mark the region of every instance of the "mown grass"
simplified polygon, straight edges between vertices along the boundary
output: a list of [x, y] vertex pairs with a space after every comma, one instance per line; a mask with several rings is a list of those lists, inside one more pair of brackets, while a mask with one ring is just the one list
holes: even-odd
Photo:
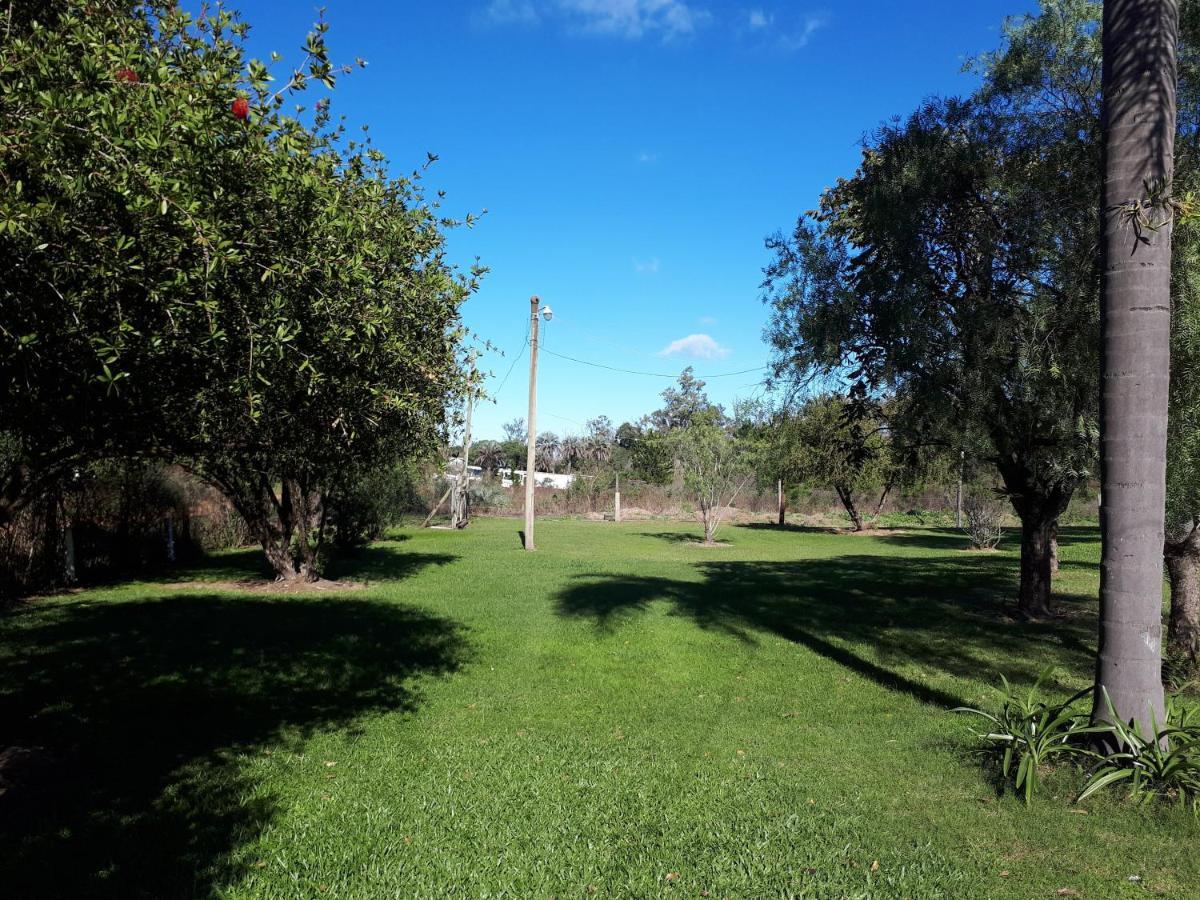
[[406, 530], [334, 573], [369, 586], [340, 596], [244, 596], [214, 585], [259, 571], [255, 553], [227, 554], [188, 574], [189, 588], [142, 581], [29, 604], [0, 618], [0, 746], [39, 747], [22, 786], [0, 799], [0, 883], [6, 896], [221, 897], [1051, 897], [1064, 888], [1082, 897], [1196, 896], [1200, 879], [1196, 823], [1178, 809], [1133, 807], [1114, 795], [1074, 806], [1072, 774], [1051, 775], [1045, 796], [1030, 810], [998, 790], [993, 774], [969, 753], [968, 721], [947, 711], [953, 704], [991, 704], [997, 673], [1025, 681], [1048, 663], [1063, 667], [1054, 690], [1066, 693], [1088, 682], [1093, 662], [1099, 544], [1093, 529], [1065, 529], [1056, 588], [1065, 617], [1050, 624], [1022, 625], [1008, 616], [1016, 569], [1014, 552], [972, 553], [952, 530], [918, 529], [873, 538], [747, 525], [724, 530], [725, 548], [691, 544], [696, 529], [668, 523], [541, 522], [536, 555], [520, 551], [516, 522], [479, 519], [465, 532]]

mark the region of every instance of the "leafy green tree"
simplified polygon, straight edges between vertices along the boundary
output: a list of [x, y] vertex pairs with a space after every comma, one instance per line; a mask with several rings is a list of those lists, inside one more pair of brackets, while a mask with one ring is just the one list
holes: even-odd
[[645, 417], [644, 426], [662, 432], [686, 426], [697, 416], [706, 415], [719, 417], [719, 408], [711, 403], [704, 391], [705, 382], [695, 377], [693, 368], [689, 366], [682, 371], [676, 384], [662, 391], [663, 406]]
[[157, 455], [180, 461], [223, 490], [248, 523], [280, 577], [313, 577], [332, 505], [361, 461], [379, 464], [430, 449], [439, 435], [446, 403], [461, 390], [458, 310], [480, 270], [462, 278], [444, 262], [444, 220], [421, 194], [419, 176], [394, 179], [369, 139], [347, 141], [322, 98], [307, 124], [283, 106], [314, 81], [332, 86], [337, 73], [325, 50], [323, 22], [308, 36], [305, 61], [274, 91], [267, 65], [243, 55], [244, 23], [226, 9], [193, 18], [171, 3], [62, 0], [44, 21], [17, 3], [0, 14], [9, 39], [0, 60], [0, 266], [0, 372], [4, 377], [5, 470], [0, 476], [6, 510], [83, 458], [115, 454]]
[[626, 422], [616, 429], [613, 465], [618, 471], [627, 472], [633, 477], [651, 484], [664, 485], [672, 481], [673, 463], [669, 449], [665, 444], [661, 434], [642, 425]]
[[874, 512], [876, 516], [895, 480], [886, 430], [877, 410], [862, 416], [846, 398], [832, 394], [821, 394], [804, 402], [796, 412], [781, 423], [780, 430], [785, 450], [785, 468], [800, 480], [833, 488], [857, 532], [865, 527], [863, 514], [859, 506], [861, 495], [868, 491], [882, 491]]
[[928, 441], [956, 447], [967, 436], [981, 434], [1022, 524], [1020, 610], [1029, 617], [1050, 613], [1051, 546], [1056, 522], [1095, 460], [1097, 419], [1098, 268], [1094, 248], [1098, 147], [1088, 65], [1060, 69], [1042, 64], [1050, 49], [1042, 32], [1053, 30], [1059, 4], [1049, 3], [1045, 15], [1012, 25], [1005, 50], [981, 61], [985, 85], [969, 100], [931, 100], [906, 120], [883, 125], [869, 142], [858, 171], [826, 192], [813, 216], [802, 217], [792, 235], [768, 242], [776, 257], [765, 274], [777, 376], [800, 384], [815, 376], [845, 379], [869, 397], [886, 390], [902, 393]]
[[685, 486], [696, 499], [703, 523], [705, 545], [713, 544], [716, 533], [727, 511], [741, 491], [754, 479], [753, 450], [747, 436], [732, 430], [717, 412], [709, 409], [696, 412], [683, 424], [671, 429], [664, 438], [681, 469]]
[[89, 457], [142, 451], [163, 433], [163, 410], [187, 397], [188, 362], [198, 346], [222, 339], [208, 324], [229, 262], [244, 257], [249, 239], [235, 194], [248, 175], [243, 123], [230, 113], [241, 84], [232, 38], [241, 27], [228, 12], [216, 14], [200, 26], [168, 3], [60, 2], [45, 4], [25, 0], [0, 8], [0, 29], [6, 36], [0, 64], [0, 380], [7, 451], [0, 479], [0, 521]]

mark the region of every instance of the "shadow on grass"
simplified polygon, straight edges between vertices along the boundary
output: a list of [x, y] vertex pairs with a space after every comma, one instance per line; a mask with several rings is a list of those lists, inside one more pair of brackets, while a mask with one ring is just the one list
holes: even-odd
[[337, 580], [372, 581], [378, 580], [399, 581], [408, 578], [427, 567], [448, 565], [460, 559], [457, 555], [440, 553], [412, 553], [387, 541], [375, 543], [356, 550], [351, 554], [335, 559], [328, 568], [327, 577]]
[[454, 672], [468, 652], [460, 625], [400, 605], [334, 597], [248, 598], [182, 595], [125, 602], [94, 600], [27, 606], [0, 620], [0, 747], [26, 747], [26, 766], [2, 772], [15, 785], [0, 797], [0, 883], [11, 897], [206, 897], [251, 869], [240, 851], [275, 818], [276, 803], [247, 772], [245, 757], [296, 747], [305, 736], [322, 729], [351, 728], [366, 714], [415, 710], [421, 701], [421, 678]]
[[[619, 575], [608, 577], [582, 576], [558, 596], [558, 612], [564, 616], [593, 618], [600, 628], [611, 628], [659, 601], [704, 629], [718, 629], [750, 642], [757, 633], [771, 633], [801, 645], [886, 687], [942, 707], [964, 705], [960, 698], [928, 684], [923, 676], [932, 672], [970, 679], [1002, 672], [1014, 679], [1032, 681], [1048, 661], [1077, 672], [1086, 669], [1094, 655], [1092, 616], [1083, 614], [1046, 623], [1021, 624], [1008, 615], [1008, 600], [1015, 592], [1014, 563], [1006, 557], [963, 554], [962, 558], [859, 556], [785, 562], [709, 561], [697, 563], [702, 581]], [[1084, 605], [1070, 596], [1058, 596], [1059, 604]]]
[[838, 534], [840, 530], [834, 527], [825, 527], [802, 525], [791, 523], [780, 525], [776, 522], [749, 522], [735, 524], [736, 528], [756, 531], [809, 534]]
[[[702, 527], [698, 526], [696, 528], [685, 531], [674, 530], [668, 531], [646, 531], [638, 532], [637, 536], [660, 540], [668, 543], [688, 545], [692, 544], [703, 545], [704, 533]], [[719, 543], [723, 543], [730, 535], [725, 528], [719, 528], [714, 540]]]

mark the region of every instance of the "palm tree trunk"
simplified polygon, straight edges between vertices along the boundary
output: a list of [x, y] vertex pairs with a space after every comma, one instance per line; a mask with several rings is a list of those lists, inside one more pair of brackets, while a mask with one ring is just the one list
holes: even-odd
[[1093, 717], [1108, 719], [1106, 692], [1118, 718], [1150, 729], [1152, 717], [1162, 723], [1164, 699], [1161, 678], [1165, 463], [1170, 346], [1171, 224], [1167, 206], [1152, 199], [1168, 195], [1173, 171], [1173, 147], [1176, 124], [1176, 46], [1178, 38], [1178, 0], [1105, 0], [1103, 14], [1104, 183], [1102, 190], [1102, 363], [1101, 414], [1102, 546], [1099, 649]]

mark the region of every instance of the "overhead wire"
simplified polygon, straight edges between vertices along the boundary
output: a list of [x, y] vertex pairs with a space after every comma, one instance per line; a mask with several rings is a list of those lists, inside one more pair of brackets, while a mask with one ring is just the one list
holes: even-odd
[[[580, 359], [554, 351], [543, 346], [538, 348], [551, 355], [583, 365], [621, 373], [641, 376], [674, 379], [679, 378], [679, 373], [665, 373], [634, 370], [611, 366]], [[708, 379], [731, 377], [765, 370], [770, 367], [765, 365], [732, 372], [715, 374], [696, 375], [695, 378]]]

